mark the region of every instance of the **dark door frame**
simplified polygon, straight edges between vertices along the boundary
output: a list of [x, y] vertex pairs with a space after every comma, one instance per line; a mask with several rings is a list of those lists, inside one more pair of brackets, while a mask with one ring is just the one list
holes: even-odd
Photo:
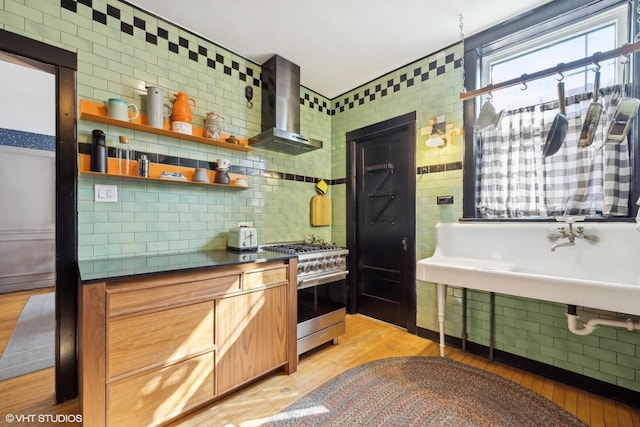
[[[348, 176], [346, 182], [346, 223], [347, 243], [351, 254], [356, 255], [358, 251], [357, 231], [357, 200], [355, 192], [357, 188], [356, 164], [355, 164], [357, 144], [358, 140], [395, 129], [399, 127], [410, 126], [409, 134], [414, 136], [410, 141], [411, 146], [405, 155], [410, 157], [406, 188], [409, 194], [416, 194], [416, 156], [415, 152], [416, 142], [416, 111], [409, 113], [346, 133], [347, 162]], [[407, 316], [407, 332], [416, 333], [416, 299], [415, 284], [416, 248], [415, 235], [416, 213], [414, 209], [407, 213], [407, 218], [414, 226], [408, 242], [408, 253], [406, 271], [408, 272], [406, 280], [413, 284], [412, 291], [402, 297], [407, 304], [410, 310]], [[353, 314], [357, 312], [356, 300], [358, 279], [357, 270], [357, 261], [356, 256], [349, 256], [349, 299], [347, 309], [349, 313]]]
[[56, 310], [55, 363], [55, 394], [57, 402], [62, 402], [76, 397], [78, 393], [77, 343], [77, 178], [76, 97], [77, 54], [0, 29], [0, 50], [54, 66], [56, 75], [56, 225], [56, 278], [55, 301]]

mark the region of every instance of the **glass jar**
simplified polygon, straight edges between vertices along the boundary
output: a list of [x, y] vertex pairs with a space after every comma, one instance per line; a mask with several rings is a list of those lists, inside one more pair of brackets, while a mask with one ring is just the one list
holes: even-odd
[[125, 175], [130, 175], [130, 168], [133, 155], [133, 152], [129, 144], [129, 138], [125, 136], [119, 136], [119, 144], [116, 149], [117, 169], [118, 174]]

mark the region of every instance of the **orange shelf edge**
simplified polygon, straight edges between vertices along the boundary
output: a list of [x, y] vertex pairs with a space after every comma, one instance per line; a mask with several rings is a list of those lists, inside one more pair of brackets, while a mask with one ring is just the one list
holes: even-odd
[[[95, 172], [90, 170], [91, 160], [90, 155], [84, 154], [79, 154], [79, 169], [80, 174], [87, 175], [117, 178], [141, 180], [157, 182], [185, 184], [237, 189], [246, 189], [249, 187], [235, 185], [236, 179], [243, 179], [248, 182], [247, 175], [231, 173], [228, 174], [230, 178], [230, 184], [220, 184], [214, 182], [215, 176], [215, 171], [209, 170], [207, 172], [211, 183], [205, 183], [191, 180], [196, 169], [182, 166], [176, 166], [154, 163], [150, 163], [149, 172], [149, 177], [141, 177], [137, 175], [138, 171], [138, 163], [135, 159], [130, 162], [130, 166], [128, 174], [122, 174], [111, 172]], [[159, 178], [164, 171], [171, 172], [177, 172], [181, 173], [185, 176], [186, 180]], [[117, 170], [117, 158], [108, 158], [107, 170], [113, 171]]]
[[[192, 125], [193, 135], [176, 132], [171, 130], [171, 122], [165, 119], [164, 124], [164, 128], [156, 128], [146, 124], [146, 116], [143, 112], [135, 120], [125, 121], [114, 119], [108, 116], [106, 106], [102, 103], [85, 100], [80, 100], [80, 118], [84, 120], [92, 121], [160, 135], [187, 140], [229, 149], [246, 152], [252, 151], [252, 148], [248, 146], [248, 139], [237, 137], [240, 142], [239, 144], [232, 144], [225, 141], [208, 138], [204, 137], [204, 128]], [[227, 138], [230, 134], [222, 134]]]

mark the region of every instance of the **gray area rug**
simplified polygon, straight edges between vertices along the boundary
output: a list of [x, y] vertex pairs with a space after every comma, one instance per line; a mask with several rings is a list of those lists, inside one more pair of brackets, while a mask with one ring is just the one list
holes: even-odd
[[372, 361], [346, 371], [312, 391], [269, 419], [263, 426], [272, 427], [366, 426], [403, 427], [413, 426], [470, 427], [570, 427], [586, 427], [584, 423], [542, 396], [520, 385], [494, 374], [444, 358], [434, 357], [399, 357]]
[[0, 360], [0, 380], [4, 380], [54, 366], [55, 318], [55, 293], [50, 293], [30, 297], [20, 315], [12, 335]]

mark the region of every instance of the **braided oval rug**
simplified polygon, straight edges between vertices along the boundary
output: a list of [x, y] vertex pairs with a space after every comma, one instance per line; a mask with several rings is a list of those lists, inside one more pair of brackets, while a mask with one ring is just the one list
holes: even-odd
[[520, 385], [494, 374], [444, 358], [436, 357], [399, 357], [372, 361], [348, 370], [320, 386], [277, 414], [268, 419], [264, 426], [402, 426], [510, 426], [586, 426], [581, 421], [544, 397]]

